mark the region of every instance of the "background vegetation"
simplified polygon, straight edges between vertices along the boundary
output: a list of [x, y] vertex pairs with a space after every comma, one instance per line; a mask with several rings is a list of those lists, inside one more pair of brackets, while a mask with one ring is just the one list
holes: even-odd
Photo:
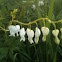
[[[62, 62], [62, 39], [60, 37], [61, 32], [59, 35], [60, 40], [61, 39], [60, 45], [56, 45], [54, 41], [54, 37], [52, 35], [51, 31], [54, 29], [52, 25], [51, 25], [47, 22], [46, 21], [46, 26], [50, 29], [50, 33], [47, 38], [47, 40], [44, 44], [41, 39], [42, 35], [41, 34], [39, 42], [36, 46], [36, 44], [32, 44], [32, 45], [28, 42], [27, 37], [26, 35], [26, 41], [24, 42], [20, 42], [20, 37], [15, 36], [17, 37], [13, 38], [15, 37], [9, 37], [9, 32], [4, 32], [4, 31], [0, 29], [0, 62]], [[52, 20], [53, 20], [53, 21], [62, 19], [62, 0], [44, 0], [44, 5], [39, 7], [37, 5], [39, 0], [24, 0], [28, 2], [23, 2], [23, 0], [0, 0], [0, 26], [6, 29], [8, 27], [9, 23], [11, 20], [10, 12], [14, 10], [13, 9], [17, 8], [18, 10], [17, 14], [16, 12], [16, 17], [15, 19], [19, 20], [19, 21], [27, 23], [31, 21], [35, 20], [41, 17], [47, 17]], [[61, 23], [57, 23], [59, 24], [55, 24], [57, 25], [57, 29], [60, 29], [62, 26], [62, 24]], [[34, 10], [30, 7], [34, 4], [36, 5], [36, 9]], [[40, 29], [43, 25], [42, 22], [39, 22], [38, 24]], [[34, 31], [34, 28], [37, 26], [33, 25], [31, 26]], [[23, 27], [27, 28], [27, 26], [23, 26]], [[32, 1], [34, 2], [31, 2]]]

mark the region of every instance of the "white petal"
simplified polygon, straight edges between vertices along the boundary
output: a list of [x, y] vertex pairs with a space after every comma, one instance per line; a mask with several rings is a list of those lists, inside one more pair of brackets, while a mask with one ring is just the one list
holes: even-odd
[[44, 36], [49, 34], [49, 29], [46, 27], [42, 27], [41, 29]]
[[28, 39], [30, 43], [31, 44], [35, 42], [31, 39], [33, 38], [28, 38]]
[[55, 38], [55, 42], [58, 46], [60, 42], [60, 41], [58, 37]]
[[18, 25], [16, 25], [16, 27], [19, 31], [20, 30], [20, 26]]
[[44, 2], [43, 1], [39, 1], [38, 6], [40, 6], [44, 5]]
[[20, 31], [20, 36], [25, 36], [25, 29], [23, 27]]
[[46, 40], [46, 36], [43, 36], [42, 39], [43, 42], [47, 41]]
[[35, 32], [35, 37], [39, 37], [41, 33], [39, 28], [37, 26]]
[[27, 28], [27, 34], [29, 38], [34, 37], [34, 31]]
[[20, 40], [21, 41], [25, 41], [25, 37], [23, 35]]
[[8, 36], [12, 36], [15, 37], [15, 33], [12, 31], [10, 31], [10, 35]]
[[16, 24], [14, 32], [17, 33], [20, 31], [20, 27], [21, 26], [17, 25]]
[[39, 38], [40, 37], [35, 37], [35, 43], [38, 44]]
[[32, 8], [34, 11], [36, 8], [36, 7], [33, 3]]
[[56, 38], [58, 36], [59, 32], [59, 31], [60, 30], [56, 29], [52, 31], [52, 33]]

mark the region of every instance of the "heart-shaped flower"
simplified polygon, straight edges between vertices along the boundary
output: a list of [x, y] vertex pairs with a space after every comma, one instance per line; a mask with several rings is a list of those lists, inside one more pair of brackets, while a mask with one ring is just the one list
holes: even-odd
[[15, 26], [11, 25], [8, 27], [8, 28], [10, 32], [10, 35], [8, 36], [14, 36], [15, 38], [15, 29], [16, 31]]
[[13, 26], [15, 25], [10, 25], [8, 28], [10, 32], [10, 35], [8, 36], [15, 36], [16, 33], [17, 35], [18, 37], [18, 33], [20, 29], [20, 26], [19, 25]]
[[15, 32], [17, 35], [18, 37], [18, 32], [20, 31], [20, 27], [21, 26], [17, 25], [14, 27], [16, 28]]
[[36, 26], [35, 33], [35, 43], [38, 44], [40, 33], [41, 35], [40, 29], [37, 27]]
[[59, 45], [60, 41], [58, 37], [59, 31], [60, 30], [56, 29], [52, 31], [52, 33], [55, 37], [55, 43]]
[[20, 37], [21, 37], [20, 41], [23, 41], [21, 40], [25, 41], [25, 29], [23, 28], [21, 29], [20, 30]]
[[28, 39], [30, 43], [30, 44], [34, 43], [33, 39], [34, 35], [34, 31], [28, 28], [27, 29], [27, 33]]
[[60, 30], [56, 29], [52, 31], [52, 33], [56, 38], [58, 36], [59, 32], [59, 31]]
[[45, 42], [46, 41], [46, 37], [49, 33], [49, 28], [46, 27], [42, 27], [41, 30], [43, 35], [42, 40], [43, 41]]
[[41, 30], [44, 36], [47, 36], [49, 33], [49, 28], [45, 27], [42, 27]]

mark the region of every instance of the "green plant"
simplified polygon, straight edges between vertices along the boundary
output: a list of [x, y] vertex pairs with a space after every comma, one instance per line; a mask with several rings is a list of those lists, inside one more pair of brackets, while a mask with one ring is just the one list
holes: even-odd
[[[58, 36], [60, 40], [60, 44], [59, 45], [55, 44], [54, 40], [54, 36], [52, 34], [52, 30], [55, 29], [59, 29], [59, 31], [61, 27], [62, 29], [62, 15], [61, 17], [62, 11], [62, 3], [61, 5], [62, 0], [43, 0], [44, 4], [45, 5], [38, 6], [38, 4], [39, 0], [24, 0], [26, 1], [22, 0], [1, 0], [0, 3], [0, 62], [61, 62], [62, 60], [62, 41], [61, 43], [62, 39], [62, 32], [59, 32], [59, 36]], [[9, 37], [8, 25], [9, 26], [11, 25], [20, 25], [21, 27], [22, 29], [22, 27], [27, 28], [31, 28], [29, 29], [36, 30], [33, 28], [38, 27], [41, 29], [41, 27], [45, 26], [49, 28], [50, 32], [47, 37], [46, 41], [44, 43], [42, 40], [42, 35], [41, 33], [40, 39], [38, 43], [39, 44], [30, 44], [28, 41], [27, 36], [25, 36], [26, 40], [25, 42], [21, 41], [20, 43], [20, 36], [16, 37], [18, 36], [14, 37]], [[33, 4], [35, 5], [33, 10], [32, 6]], [[18, 9], [15, 9], [16, 8]], [[57, 20], [59, 21], [56, 21]]]

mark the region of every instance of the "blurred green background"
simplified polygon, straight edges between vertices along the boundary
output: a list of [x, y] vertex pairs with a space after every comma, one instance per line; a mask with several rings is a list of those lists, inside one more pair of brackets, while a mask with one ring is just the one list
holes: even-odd
[[[21, 41], [23, 42], [20, 42], [20, 38], [19, 36], [17, 37], [18, 36], [14, 37], [9, 37], [9, 32], [4, 32], [4, 31], [0, 29], [0, 62], [62, 62], [62, 39], [60, 37], [61, 32], [59, 35], [60, 40], [60, 42], [61, 40], [60, 45], [56, 45], [54, 41], [54, 38], [51, 32], [54, 28], [53, 27], [52, 25], [47, 22], [46, 21], [46, 26], [50, 29], [50, 33], [47, 37], [47, 40], [44, 44], [42, 41], [42, 34], [41, 34], [39, 42], [36, 46], [36, 44], [32, 44], [32, 45], [28, 42], [27, 37], [28, 36], [24, 36], [26, 37], [26, 41], [25, 42]], [[27, 23], [35, 20], [39, 18], [44, 17], [44, 18], [46, 17], [53, 21], [62, 19], [62, 0], [0, 0], [0, 26], [6, 29], [8, 27], [10, 20], [11, 22], [11, 17], [10, 15], [11, 11], [12, 11], [17, 8], [18, 10], [17, 14], [16, 12], [16, 18], [14, 19], [21, 21], [19, 22]], [[62, 23], [58, 23], [57, 25], [56, 23], [57, 29], [60, 29], [62, 27]], [[40, 1], [43, 1], [44, 3], [44, 5], [38, 6], [38, 2]], [[40, 29], [41, 29], [41, 28], [43, 25], [43, 23], [39, 21], [38, 25]], [[35, 30], [36, 25], [34, 24], [30, 27], [34, 30]], [[32, 8], [33, 3], [36, 7], [35, 10]], [[26, 30], [27, 26], [23, 26], [21, 27], [25, 27]]]

